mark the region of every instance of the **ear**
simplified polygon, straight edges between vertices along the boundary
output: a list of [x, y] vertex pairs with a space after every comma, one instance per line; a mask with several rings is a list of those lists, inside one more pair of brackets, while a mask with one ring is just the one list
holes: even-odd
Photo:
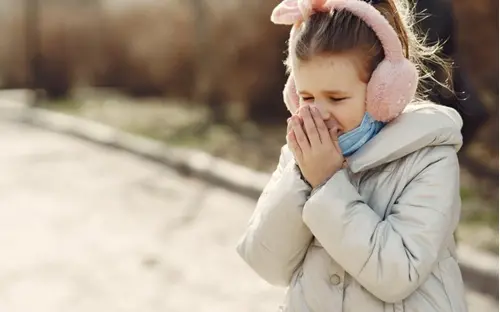
[[280, 24], [291, 25], [293, 24], [302, 18], [302, 15], [298, 3], [299, 0], [284, 0], [273, 9], [271, 16], [271, 21], [276, 24]]

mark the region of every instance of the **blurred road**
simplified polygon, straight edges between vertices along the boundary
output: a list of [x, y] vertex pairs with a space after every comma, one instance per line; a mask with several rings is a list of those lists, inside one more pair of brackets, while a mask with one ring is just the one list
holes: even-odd
[[[0, 251], [0, 311], [18, 312], [113, 312], [256, 311], [275, 311], [283, 297], [283, 290], [268, 285], [257, 277], [237, 256], [234, 249], [237, 240], [243, 231], [254, 205], [254, 201], [190, 178], [181, 177], [169, 169], [123, 152], [108, 149], [86, 142], [22, 125], [0, 121]], [[470, 311], [487, 312], [499, 311], [497, 302], [474, 292], [468, 292]]]

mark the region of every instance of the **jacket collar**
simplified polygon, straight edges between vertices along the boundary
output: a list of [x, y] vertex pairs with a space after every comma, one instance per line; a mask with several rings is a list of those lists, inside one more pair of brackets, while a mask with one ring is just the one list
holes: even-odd
[[406, 156], [418, 150], [429, 146], [450, 145], [454, 146], [455, 150], [458, 152], [462, 145], [462, 136], [460, 131], [462, 126], [462, 120], [460, 116], [454, 109], [426, 102], [408, 105], [400, 116], [388, 124], [373, 138], [354, 154], [347, 159], [350, 170], [355, 173], [370, 169], [396, 160]]

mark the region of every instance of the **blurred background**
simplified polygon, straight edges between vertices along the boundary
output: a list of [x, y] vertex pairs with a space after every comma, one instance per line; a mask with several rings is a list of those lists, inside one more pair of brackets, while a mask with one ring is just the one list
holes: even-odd
[[[30, 98], [30, 105], [91, 119], [124, 130], [159, 140], [171, 145], [195, 148], [259, 171], [270, 172], [275, 168], [280, 148], [284, 143], [287, 113], [282, 100], [282, 89], [286, 78], [283, 64], [289, 28], [274, 25], [269, 21], [270, 11], [280, 1], [272, 0], [233, 1], [218, 0], [0, 0], [0, 88], [6, 90], [34, 90], [36, 95]], [[461, 152], [463, 213], [458, 235], [460, 241], [485, 251], [498, 255], [498, 0], [421, 0], [416, 3], [420, 16], [419, 28], [428, 34], [428, 42], [445, 41], [443, 54], [455, 61], [454, 83], [460, 99], [454, 98], [436, 86], [429, 98], [442, 104], [457, 108], [464, 119], [465, 146]]]

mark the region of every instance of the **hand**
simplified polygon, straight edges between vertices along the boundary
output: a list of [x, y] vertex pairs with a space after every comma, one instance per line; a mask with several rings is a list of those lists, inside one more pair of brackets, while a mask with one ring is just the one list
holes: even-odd
[[287, 134], [287, 142], [288, 146], [294, 155], [296, 161], [303, 175], [307, 181], [313, 188], [316, 187], [332, 176], [343, 167], [344, 158], [339, 147], [337, 133], [338, 129], [335, 127], [329, 130], [321, 117], [320, 113], [316, 107], [303, 106], [299, 110], [298, 115], [293, 115], [289, 120]]

